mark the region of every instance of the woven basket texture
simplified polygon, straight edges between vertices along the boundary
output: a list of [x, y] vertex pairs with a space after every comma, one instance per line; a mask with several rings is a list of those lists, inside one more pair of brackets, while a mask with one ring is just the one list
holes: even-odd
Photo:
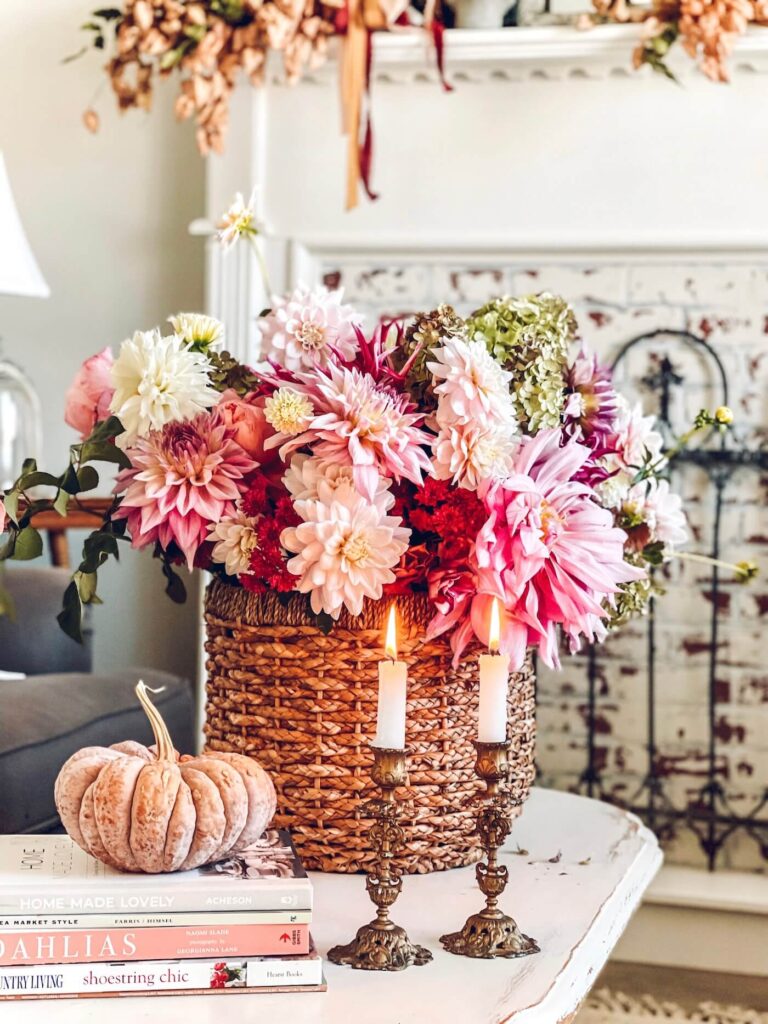
[[[205, 730], [209, 750], [244, 752], [257, 758], [274, 779], [278, 794], [277, 826], [291, 830], [306, 868], [355, 873], [370, 864], [369, 820], [362, 811], [364, 802], [378, 793], [370, 780], [371, 744], [376, 728], [378, 678], [387, 603], [367, 601], [359, 617], [343, 613], [327, 636], [315, 624], [304, 595], [292, 595], [285, 604], [274, 594], [257, 595], [217, 580], [210, 584], [206, 596], [207, 701]], [[477, 659], [472, 653], [454, 670], [447, 638], [424, 641], [425, 627], [431, 613], [425, 594], [398, 596], [398, 656], [409, 664], [406, 744], [409, 752], [409, 784], [398, 795], [402, 802], [405, 843], [397, 864], [404, 871], [421, 873], [467, 865], [479, 856], [471, 799], [482, 787], [474, 772], [478, 693]], [[509, 698], [509, 733], [512, 745], [511, 800], [519, 810], [534, 780], [535, 682], [530, 662], [511, 678]]]

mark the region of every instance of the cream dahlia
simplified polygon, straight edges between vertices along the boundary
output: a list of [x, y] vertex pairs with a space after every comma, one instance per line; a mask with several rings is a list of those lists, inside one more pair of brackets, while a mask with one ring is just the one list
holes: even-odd
[[477, 425], [486, 427], [503, 422], [512, 422], [513, 408], [510, 396], [511, 373], [503, 369], [489, 352], [483, 340], [467, 341], [459, 337], [446, 338], [441, 346], [432, 350], [434, 360], [427, 363], [428, 368], [437, 382], [434, 391], [440, 398], [439, 421], [443, 424], [450, 416], [454, 421], [465, 422], [474, 421]]
[[321, 285], [311, 290], [302, 286], [286, 297], [273, 296], [273, 308], [259, 322], [261, 333], [263, 357], [293, 371], [327, 366], [331, 360], [347, 361], [354, 358], [358, 348], [356, 329], [362, 322], [362, 318], [348, 305], [342, 303], [342, 289], [331, 291]]
[[[307, 397], [315, 410], [315, 416], [303, 433], [287, 440], [280, 450], [281, 458], [286, 459], [289, 453], [310, 444], [319, 458], [353, 466], [354, 483], [361, 494], [373, 501], [381, 477], [405, 478], [417, 484], [422, 482], [422, 473], [431, 473], [430, 459], [421, 446], [431, 444], [431, 437], [419, 428], [424, 416], [411, 412], [407, 398], [376, 382], [371, 376], [355, 368], [340, 367], [332, 363], [323, 371], [297, 374], [293, 387]], [[274, 445], [286, 440], [284, 435], [278, 435], [267, 444]]]
[[118, 474], [115, 492], [123, 496], [115, 519], [126, 519], [134, 548], [140, 548], [158, 541], [165, 550], [173, 543], [179, 548], [191, 569], [200, 545], [206, 540], [211, 526], [234, 515], [237, 501], [246, 487], [244, 477], [258, 466], [232, 438], [231, 433], [210, 414], [204, 413], [185, 423], [172, 423], [139, 439], [126, 451], [133, 467]]
[[256, 220], [254, 208], [256, 190], [255, 187], [247, 204], [242, 194], [237, 191], [230, 206], [222, 215], [217, 224], [217, 237], [224, 251], [229, 250], [240, 237], [252, 237], [258, 234], [259, 230]]
[[228, 575], [235, 576], [251, 573], [251, 556], [258, 544], [258, 537], [256, 531], [256, 521], [239, 509], [231, 516], [211, 525], [208, 540], [215, 542], [211, 556], [214, 563], [223, 564]]
[[[301, 454], [294, 455], [283, 478], [284, 485], [295, 501], [312, 500], [318, 499], [329, 505], [335, 493], [338, 489], [354, 488], [354, 475], [352, 466]], [[395, 500], [390, 489], [390, 481], [380, 477], [373, 501], [382, 512], [389, 511]]]
[[278, 432], [287, 435], [294, 435], [300, 433], [306, 429], [310, 422], [314, 412], [312, 404], [308, 398], [289, 387], [285, 386], [279, 388], [266, 400], [264, 408], [266, 421]]
[[434, 442], [434, 471], [437, 478], [451, 481], [461, 487], [475, 491], [480, 483], [491, 478], [505, 476], [509, 473], [518, 443], [511, 428], [505, 424], [496, 428], [484, 429], [470, 423], [455, 425], [442, 430]]
[[211, 351], [220, 352], [224, 346], [224, 325], [215, 318], [201, 314], [191, 313], [180, 313], [168, 319], [175, 335], [181, 338], [186, 345], [202, 352]]
[[295, 502], [295, 510], [304, 521], [297, 526], [285, 529], [281, 535], [281, 546], [295, 555], [287, 563], [289, 571], [298, 577], [296, 590], [310, 594], [311, 607], [315, 613], [324, 612], [338, 619], [343, 606], [353, 615], [360, 615], [365, 597], [377, 600], [382, 597], [383, 586], [396, 578], [393, 570], [408, 547], [410, 532], [399, 517], [390, 516], [366, 500], [348, 484], [336, 489], [329, 504], [320, 499]]
[[120, 419], [125, 431], [118, 440], [121, 447], [129, 446], [136, 438], [145, 436], [152, 430], [159, 430], [168, 423], [189, 420], [216, 403], [219, 396], [210, 384], [209, 377], [210, 364], [204, 355], [189, 349], [181, 338], [175, 336], [161, 337], [158, 329], [145, 332], [136, 332], [132, 338], [124, 341], [112, 368], [112, 379], [115, 389], [110, 406], [111, 411]]

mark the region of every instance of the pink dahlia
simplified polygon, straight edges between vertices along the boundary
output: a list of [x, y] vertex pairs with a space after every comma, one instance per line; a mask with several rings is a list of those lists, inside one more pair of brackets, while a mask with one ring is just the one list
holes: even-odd
[[126, 518], [133, 546], [139, 548], [158, 542], [166, 549], [174, 542], [182, 552], [189, 567], [193, 567], [196, 553], [208, 536], [210, 526], [234, 515], [236, 501], [247, 488], [243, 478], [258, 465], [232, 437], [232, 433], [211, 414], [204, 412], [188, 422], [174, 422], [137, 440], [126, 452], [133, 467], [118, 474], [115, 492], [124, 494], [116, 518]]
[[373, 502], [382, 476], [409, 480], [417, 484], [422, 483], [422, 474], [430, 472], [430, 459], [422, 447], [431, 443], [432, 438], [420, 428], [424, 416], [413, 412], [407, 398], [357, 369], [330, 364], [325, 370], [297, 374], [293, 388], [308, 398], [312, 405], [313, 415], [306, 430], [290, 439], [284, 433], [267, 442], [268, 446], [284, 442], [279, 454], [285, 461], [289, 453], [309, 445], [315, 455], [324, 460], [352, 466], [355, 485], [361, 494]]
[[567, 398], [564, 413], [564, 430], [568, 436], [580, 436], [592, 447], [604, 446], [613, 431], [615, 420], [619, 410], [616, 391], [613, 386], [611, 369], [599, 364], [595, 355], [583, 348], [566, 373], [566, 382], [570, 393]]
[[645, 573], [624, 561], [625, 532], [613, 525], [612, 513], [596, 504], [591, 487], [574, 479], [590, 456], [590, 449], [572, 439], [563, 445], [560, 429], [549, 429], [523, 441], [515, 460], [512, 474], [504, 480], [485, 483], [479, 493], [490, 517], [479, 532], [475, 547], [479, 592], [472, 604], [472, 625], [477, 637], [486, 642], [491, 599], [496, 595], [504, 607], [501, 648], [510, 655], [512, 669], [521, 667], [527, 647], [536, 644], [546, 664], [558, 668], [557, 625], [561, 626], [575, 651], [582, 636], [593, 641], [600, 632], [601, 620], [607, 616], [603, 604], [616, 594], [619, 584], [642, 578]]
[[342, 302], [342, 289], [331, 291], [320, 285], [311, 291], [302, 285], [288, 296], [273, 298], [273, 307], [259, 322], [262, 345], [262, 353], [265, 358], [290, 370], [312, 369], [316, 366], [326, 367], [330, 361], [346, 361], [354, 358], [358, 345], [357, 329], [362, 319], [351, 307]]

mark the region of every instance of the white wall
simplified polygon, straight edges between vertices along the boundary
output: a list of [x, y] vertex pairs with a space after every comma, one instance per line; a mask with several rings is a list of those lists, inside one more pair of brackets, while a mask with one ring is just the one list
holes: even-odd
[[[174, 82], [164, 84], [151, 116], [136, 111], [119, 117], [98, 53], [91, 53], [73, 64], [61, 65], [61, 59], [81, 47], [86, 35], [77, 30], [93, 6], [86, 0], [48, 0], [43, 4], [20, 0], [3, 0], [0, 16], [0, 142], [25, 229], [52, 292], [50, 300], [0, 298], [0, 331], [3, 352], [26, 369], [43, 399], [44, 468], [57, 471], [64, 466], [73, 434], [63, 423], [64, 392], [80, 361], [107, 344], [118, 345], [133, 329], [151, 327], [179, 309], [200, 308], [203, 300], [203, 243], [186, 235], [187, 223], [202, 211], [204, 167], [196, 152], [190, 125], [177, 125], [172, 114]], [[164, 597], [159, 566], [127, 550], [121, 564], [105, 570], [101, 589], [106, 605], [96, 610], [96, 667], [141, 664], [192, 673], [195, 661], [195, 603], [179, 610]], [[91, 137], [82, 126], [81, 113], [101, 86], [96, 105], [102, 120], [101, 133]]]

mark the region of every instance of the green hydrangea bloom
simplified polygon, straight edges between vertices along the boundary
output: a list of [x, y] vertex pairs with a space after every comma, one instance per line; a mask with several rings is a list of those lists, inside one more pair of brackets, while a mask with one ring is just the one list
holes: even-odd
[[507, 369], [513, 373], [512, 387], [520, 422], [531, 433], [560, 424], [565, 398], [565, 374], [568, 350], [576, 332], [576, 320], [572, 309], [564, 299], [546, 292], [517, 298], [507, 297], [491, 301], [468, 318], [467, 327], [470, 337], [484, 340], [490, 353]]

